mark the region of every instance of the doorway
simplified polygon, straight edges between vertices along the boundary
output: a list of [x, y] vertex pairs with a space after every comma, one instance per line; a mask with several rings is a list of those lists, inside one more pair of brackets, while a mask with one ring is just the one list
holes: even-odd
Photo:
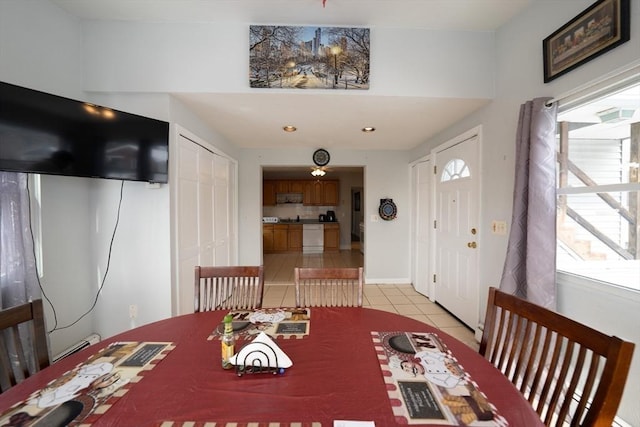
[[363, 253], [363, 236], [364, 218], [362, 206], [363, 206], [363, 187], [351, 187], [351, 249]]
[[[359, 249], [359, 240], [353, 241], [354, 223], [356, 234], [359, 238], [359, 219], [364, 217], [364, 168], [360, 166], [349, 167], [343, 166], [326, 168], [326, 173], [321, 179], [311, 175], [312, 168], [305, 166], [262, 166], [263, 196], [266, 191], [266, 184], [273, 186], [280, 181], [289, 181], [288, 195], [283, 200], [276, 195], [281, 192], [276, 188], [274, 197], [268, 198], [263, 197], [262, 218], [274, 222], [276, 217], [281, 225], [295, 223], [299, 221], [302, 225], [319, 221], [320, 215], [325, 216], [330, 210], [335, 216], [337, 221], [331, 224], [332, 231], [327, 233], [336, 233], [336, 224], [339, 231], [339, 239], [335, 234], [325, 235], [323, 244], [327, 247], [320, 253], [304, 253], [303, 249], [291, 246], [275, 248], [275, 233], [273, 247], [269, 250], [269, 245], [264, 243], [266, 227], [263, 223], [263, 263], [265, 270], [265, 284], [293, 284], [293, 272], [295, 267], [357, 267], [364, 266], [364, 258]], [[292, 188], [291, 183], [301, 181], [305, 183], [323, 181], [333, 181], [336, 186], [332, 187], [335, 202], [331, 204], [321, 204], [312, 202], [305, 196], [306, 188], [303, 184], [302, 190]], [[360, 211], [355, 211], [356, 205], [353, 195], [355, 191], [360, 193]], [[292, 193], [303, 192], [302, 198], [294, 198]], [[355, 212], [357, 219], [352, 218]]]

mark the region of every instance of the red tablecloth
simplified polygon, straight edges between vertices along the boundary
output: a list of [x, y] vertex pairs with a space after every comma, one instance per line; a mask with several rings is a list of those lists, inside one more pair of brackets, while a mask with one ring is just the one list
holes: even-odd
[[542, 426], [538, 416], [508, 380], [472, 349], [441, 331], [413, 319], [382, 311], [363, 308], [311, 308], [310, 334], [302, 339], [278, 339], [277, 343], [294, 362], [284, 375], [257, 374], [238, 377], [233, 370], [222, 370], [220, 362], [220, 341], [207, 339], [226, 313], [222, 311], [199, 313], [171, 318], [134, 329], [113, 337], [59, 362], [0, 395], [0, 411], [4, 411], [84, 360], [112, 341], [172, 341], [176, 347], [137, 383], [130, 388], [107, 412], [96, 420], [93, 426], [154, 426], [173, 420], [178, 426], [187, 421], [228, 423], [237, 422], [243, 425], [250, 422], [289, 424], [319, 422], [324, 426], [332, 426], [333, 420], [374, 420], [377, 426], [397, 426], [372, 340], [371, 331], [436, 332], [501, 415], [514, 427]]

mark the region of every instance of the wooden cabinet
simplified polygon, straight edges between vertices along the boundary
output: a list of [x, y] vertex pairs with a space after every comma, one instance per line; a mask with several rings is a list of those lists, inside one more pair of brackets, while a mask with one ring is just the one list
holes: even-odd
[[340, 248], [340, 228], [339, 224], [335, 223], [324, 223], [324, 251], [338, 251]]
[[339, 181], [335, 180], [327, 181], [315, 180], [305, 181], [303, 195], [303, 205], [324, 206], [339, 206]]
[[293, 181], [289, 181], [289, 192], [292, 193], [303, 193], [304, 191], [304, 180], [291, 180]]
[[290, 191], [289, 186], [290, 188], [290, 181], [286, 180], [278, 180], [280, 181], [275, 181], [276, 193], [289, 193]]
[[330, 206], [339, 206], [339, 181], [323, 181], [323, 205]]
[[275, 224], [274, 229], [273, 250], [279, 252], [283, 252], [288, 250], [288, 225], [283, 225]]
[[289, 224], [288, 229], [288, 250], [291, 252], [297, 252], [302, 251], [302, 243], [303, 235], [302, 237], [303, 229], [302, 224]]
[[274, 247], [274, 224], [263, 224], [263, 252], [272, 252]]
[[302, 252], [302, 233], [303, 231], [302, 224], [263, 224], [263, 250], [265, 253], [278, 252]]
[[265, 180], [263, 183], [263, 206], [271, 206], [276, 205], [277, 193], [303, 193], [303, 204], [309, 206], [338, 206], [340, 201], [339, 196], [339, 180]]
[[269, 180], [265, 180], [263, 183], [263, 206], [272, 206], [276, 204], [276, 181]]

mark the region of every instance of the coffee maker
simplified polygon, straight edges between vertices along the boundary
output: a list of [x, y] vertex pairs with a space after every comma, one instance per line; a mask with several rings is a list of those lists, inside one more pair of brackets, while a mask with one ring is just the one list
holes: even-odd
[[336, 220], [336, 216], [335, 211], [331, 210], [328, 210], [326, 216], [327, 223], [328, 222], [335, 222]]

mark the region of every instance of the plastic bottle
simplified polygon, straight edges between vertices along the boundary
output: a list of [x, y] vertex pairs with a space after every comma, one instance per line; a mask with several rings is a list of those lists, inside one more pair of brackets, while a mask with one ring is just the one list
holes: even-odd
[[225, 369], [231, 369], [233, 366], [230, 361], [230, 358], [234, 355], [235, 347], [235, 340], [232, 323], [233, 317], [230, 315], [226, 315], [224, 318], [224, 333], [221, 340], [221, 355], [222, 367]]

